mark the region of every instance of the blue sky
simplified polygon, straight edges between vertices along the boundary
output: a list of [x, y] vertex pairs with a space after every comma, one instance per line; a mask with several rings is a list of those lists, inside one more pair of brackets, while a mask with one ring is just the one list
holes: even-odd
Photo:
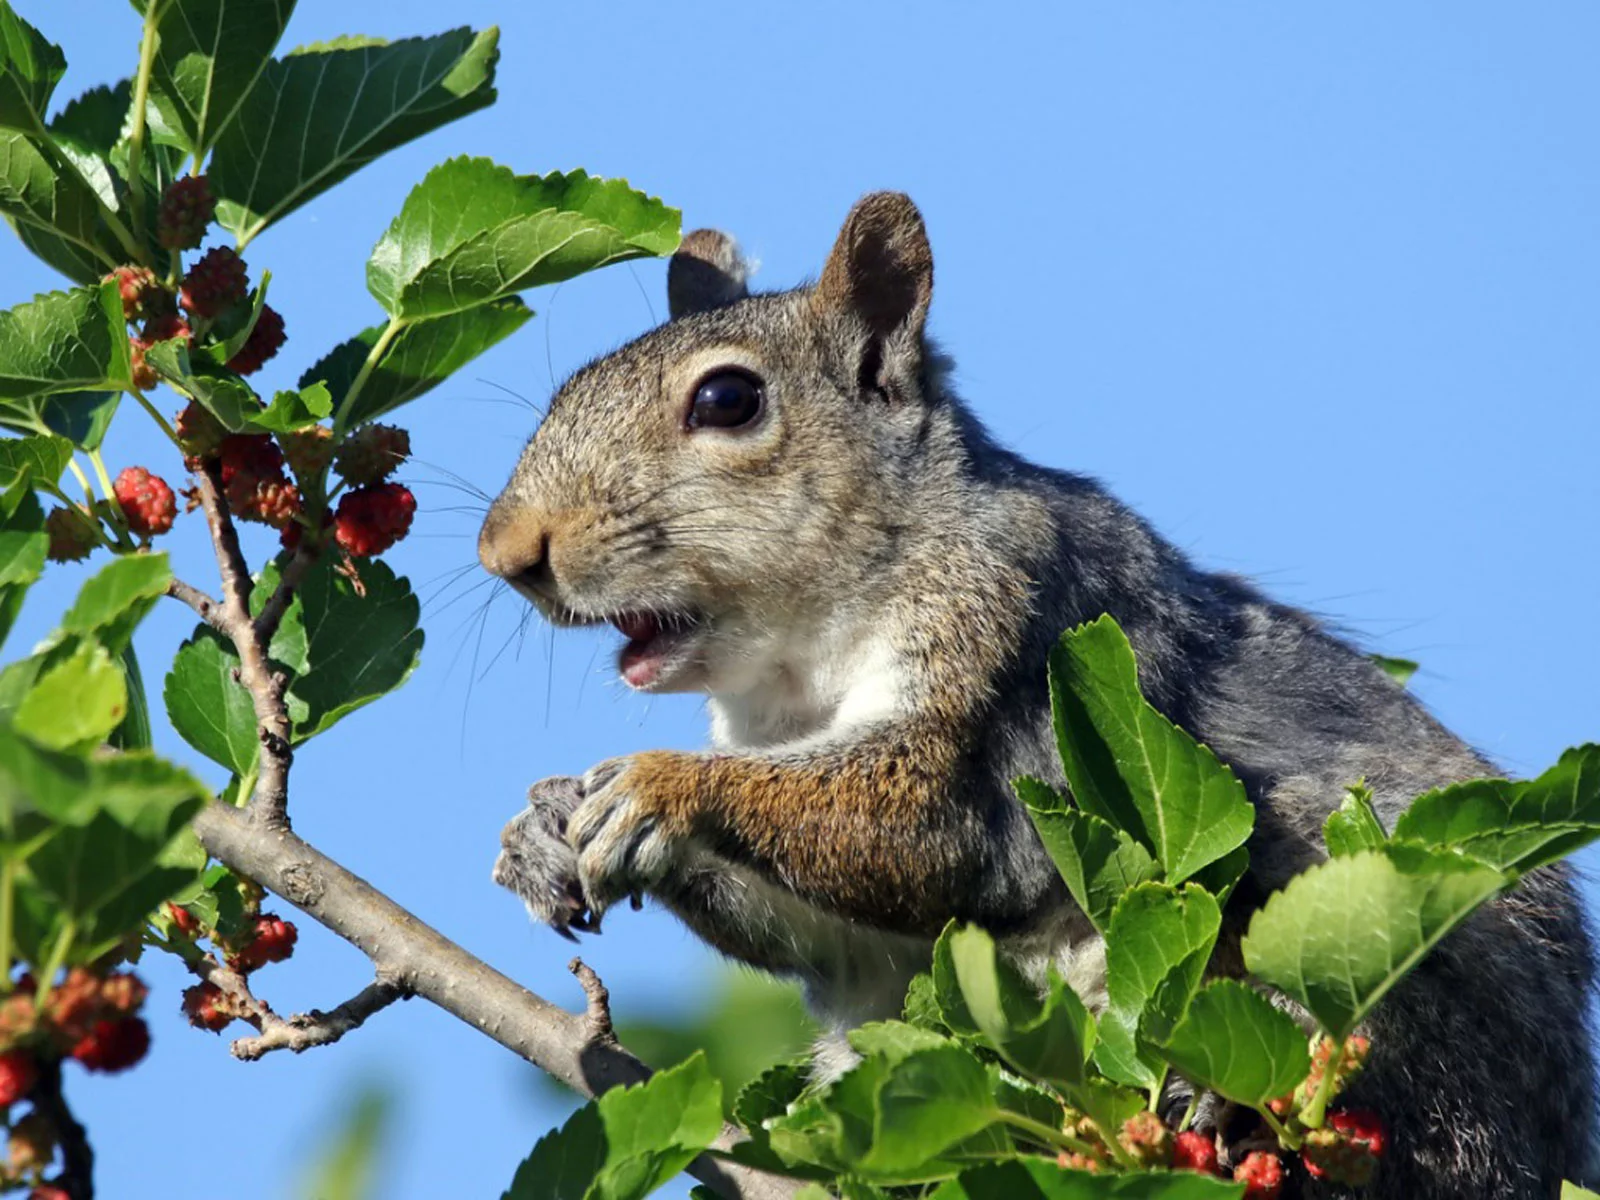
[[[1373, 649], [1423, 660], [1417, 690], [1443, 719], [1514, 772], [1534, 772], [1600, 729], [1596, 698], [1600, 407], [1600, 159], [1594, 152], [1600, 10], [1588, 3], [1411, 5], [1143, 4], [895, 5], [530, 4], [499, 0], [301, 0], [288, 41], [437, 32], [445, 21], [502, 27], [499, 105], [388, 156], [257, 241], [251, 267], [269, 267], [291, 341], [259, 380], [279, 386], [378, 313], [363, 284], [363, 260], [414, 181], [445, 156], [484, 153], [525, 172], [579, 167], [622, 177], [742, 239], [769, 288], [815, 274], [852, 199], [876, 187], [908, 190], [926, 213], [937, 262], [932, 328], [958, 360], [960, 387], [1001, 438], [1042, 461], [1097, 475], [1205, 565], [1258, 577], [1275, 595], [1325, 614]], [[647, 328], [665, 312], [661, 264], [614, 268], [530, 297], [540, 316], [518, 336], [400, 415], [417, 449], [418, 530], [390, 559], [428, 598], [424, 664], [400, 695], [360, 713], [297, 756], [292, 810], [301, 833], [479, 954], [547, 996], [577, 1006], [565, 944], [538, 930], [487, 879], [498, 830], [530, 781], [634, 749], [698, 745], [704, 716], [692, 698], [630, 697], [610, 670], [613, 636], [514, 632], [521, 610], [504, 595], [478, 621], [473, 552], [478, 515], [447, 473], [494, 492], [510, 470], [538, 405], [573, 368]], [[177, 966], [148, 960], [155, 1045], [149, 1062], [125, 1077], [69, 1079], [71, 1098], [94, 1133], [106, 1197], [284, 1196], [351, 1086], [374, 1077], [400, 1088], [384, 1198], [496, 1196], [539, 1133], [559, 1118], [506, 1052], [420, 1001], [391, 1010], [335, 1048], [245, 1066], [177, 1017]], [[618, 914], [583, 952], [609, 983], [619, 1014], [692, 1010], [713, 976], [712, 958], [664, 914]], [[117, 0], [14, 0], [70, 57], [63, 98], [132, 70], [138, 22]], [[367, 981], [358, 953], [302, 920], [302, 949], [259, 979], [280, 1011], [336, 1004]], [[180, 473], [130, 405], [115, 428], [107, 461]], [[192, 621], [174, 604], [160, 609], [139, 638], [147, 676], [157, 679]], [[1, 305], [57, 285], [12, 239], [0, 240]], [[32, 594], [15, 646], [49, 628], [80, 577], [64, 570]], [[210, 587], [214, 574], [196, 522], [169, 539], [182, 575]]]

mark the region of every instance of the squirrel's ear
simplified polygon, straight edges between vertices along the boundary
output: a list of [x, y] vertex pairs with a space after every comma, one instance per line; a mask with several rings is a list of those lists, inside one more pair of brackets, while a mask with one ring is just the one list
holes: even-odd
[[849, 310], [859, 317], [877, 339], [886, 339], [903, 330], [909, 333], [914, 344], [919, 343], [931, 298], [933, 268], [932, 255], [922, 217], [908, 196], [901, 193], [875, 192], [860, 199], [849, 214], [815, 288], [812, 303], [819, 310]]
[[748, 268], [733, 238], [717, 230], [701, 229], [686, 234], [669, 262], [668, 281], [669, 314], [672, 318], [725, 306], [746, 297]]

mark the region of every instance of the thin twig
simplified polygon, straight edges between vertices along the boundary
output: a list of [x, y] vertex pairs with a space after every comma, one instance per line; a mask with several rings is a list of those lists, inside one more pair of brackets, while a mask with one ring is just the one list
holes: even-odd
[[72, 1200], [94, 1200], [94, 1155], [85, 1130], [72, 1113], [63, 1095], [61, 1061], [53, 1058], [41, 1058], [38, 1063], [38, 1079], [30, 1096], [36, 1109], [51, 1126], [61, 1151], [63, 1164], [62, 1171], [55, 1181]]
[[[619, 1045], [594, 1042], [587, 1016], [570, 1013], [537, 996], [467, 952], [288, 829], [263, 826], [231, 806], [212, 801], [195, 819], [194, 829], [209, 854], [260, 883], [364, 952], [383, 977], [434, 1003], [586, 1096], [595, 1096], [615, 1086], [640, 1083], [650, 1076], [650, 1069]], [[690, 1164], [689, 1172], [729, 1200], [793, 1200], [798, 1183], [704, 1155]], [[726, 1125], [713, 1147], [725, 1150], [744, 1138], [740, 1130]]]
[[220, 617], [220, 605], [213, 597], [181, 580], [174, 578], [168, 585], [167, 594], [189, 606], [203, 621], [222, 632], [226, 632]]
[[618, 1045], [609, 1005], [609, 993], [595, 971], [575, 956], [568, 964], [569, 971], [576, 976], [585, 994], [587, 1002], [585, 1016], [586, 1029], [591, 1044]]
[[293, 599], [294, 594], [318, 556], [309, 544], [310, 538], [302, 538], [301, 545], [283, 568], [279, 584], [266, 602], [255, 621], [256, 636], [263, 646], [269, 645]]
[[275, 1050], [286, 1049], [299, 1053], [316, 1046], [331, 1044], [362, 1024], [371, 1016], [399, 1000], [407, 997], [405, 990], [397, 985], [380, 979], [373, 982], [356, 995], [330, 1011], [313, 1010], [284, 1019], [274, 1017], [265, 1022], [260, 1035], [235, 1040], [230, 1048], [234, 1056], [244, 1061], [254, 1061]]
[[266, 644], [259, 636], [248, 607], [253, 584], [231, 517], [223, 500], [219, 463], [207, 462], [198, 475], [197, 489], [213, 542], [223, 586], [219, 628], [232, 640], [240, 657], [239, 680], [253, 699], [261, 750], [256, 786], [246, 806], [253, 819], [267, 826], [287, 828], [288, 773], [291, 762], [290, 723], [284, 698], [287, 679], [273, 670], [266, 656]]

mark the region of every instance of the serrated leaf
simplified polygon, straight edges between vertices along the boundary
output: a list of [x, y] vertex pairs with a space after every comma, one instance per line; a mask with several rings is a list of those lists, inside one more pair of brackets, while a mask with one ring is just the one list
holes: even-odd
[[121, 392], [72, 392], [12, 401], [0, 401], [0, 427], [26, 434], [58, 435], [66, 438], [75, 446], [86, 451], [98, 450], [121, 400]]
[[27, 470], [34, 486], [54, 487], [73, 454], [72, 444], [65, 439], [52, 435], [35, 435], [25, 437], [0, 439], [0, 489], [8, 489], [14, 485], [22, 471]]
[[[997, 1123], [1001, 1118], [984, 1065], [961, 1045], [899, 1026], [920, 1047], [901, 1053], [873, 1053], [821, 1092], [805, 1095], [785, 1116], [769, 1123], [772, 1148], [789, 1163], [812, 1164], [882, 1183], [916, 1183], [950, 1176], [966, 1162], [1012, 1153], [1012, 1142]], [[880, 1026], [880, 1040], [893, 1041], [888, 1028]]]
[[253, 771], [259, 755], [258, 724], [250, 695], [234, 676], [240, 662], [232, 646], [213, 630], [203, 625], [179, 648], [166, 680], [163, 693], [168, 715], [175, 730], [196, 750], [243, 777]]
[[18, 16], [7, 0], [0, 0], [0, 125], [26, 131], [41, 127], [50, 99], [66, 68], [66, 59], [60, 48], [47, 40], [39, 31]]
[[1359, 784], [1348, 788], [1339, 808], [1329, 815], [1324, 824], [1324, 840], [1330, 857], [1339, 857], [1365, 850], [1378, 850], [1386, 843], [1387, 837], [1373, 807], [1371, 789]]
[[1244, 1195], [1244, 1185], [1188, 1171], [1117, 1175], [1106, 1175], [1058, 1168], [1053, 1161], [1038, 1159], [1025, 1159], [969, 1169], [933, 1192], [928, 1200], [1237, 1200]]
[[248, 305], [236, 305], [219, 316], [212, 330], [213, 341], [201, 350], [212, 363], [222, 367], [235, 358], [249, 340], [265, 307], [271, 276], [271, 271], [263, 271], [259, 280], [250, 293]]
[[1422, 794], [1397, 820], [1395, 839], [1455, 850], [1497, 869], [1520, 875], [1567, 855], [1600, 836], [1600, 745], [1590, 744], [1566, 750], [1555, 765], [1530, 782], [1480, 778]]
[[941, 1012], [934, 981], [930, 972], [920, 972], [913, 977], [908, 986], [902, 1012], [902, 1020], [914, 1027], [941, 1034], [949, 1032]]
[[61, 828], [26, 857], [29, 876], [77, 925], [81, 955], [88, 956], [143, 924], [144, 914], [192, 880], [193, 870], [161, 863], [162, 855], [209, 797], [203, 786], [189, 773], [146, 752], [134, 752], [90, 761], [89, 791], [80, 807], [87, 819]]
[[994, 940], [976, 925], [947, 931], [940, 940], [948, 940], [949, 960], [968, 1012], [987, 1043], [1024, 1076], [1069, 1088], [1085, 1081], [1087, 1064], [1095, 1039], [1095, 1024], [1080, 1000], [1052, 969], [1043, 998], [1017, 972], [997, 955]]
[[1376, 665], [1393, 681], [1404, 688], [1421, 666], [1417, 661], [1375, 654], [1370, 656], [1372, 662]]
[[128, 340], [115, 282], [44, 295], [0, 313], [0, 404], [12, 409], [32, 410], [37, 399], [50, 394], [131, 386]]
[[1035, 780], [1017, 780], [1014, 785], [1025, 804], [1042, 842], [1076, 903], [1103, 934], [1108, 926], [1112, 910], [1125, 892], [1137, 884], [1158, 879], [1162, 872], [1148, 851], [1129, 835], [1087, 812], [1071, 807], [1058, 793]]
[[462, 28], [432, 37], [384, 43], [371, 39], [302, 49], [269, 63], [216, 145], [208, 176], [218, 201], [217, 221], [245, 245], [266, 227], [390, 149], [493, 102], [498, 29], [478, 33]]
[[332, 399], [326, 386], [316, 382], [297, 391], [278, 391], [269, 405], [249, 422], [251, 430], [275, 433], [286, 433], [306, 428], [329, 416], [332, 410]]
[[202, 157], [226, 127], [269, 61], [294, 7], [294, 0], [167, 0], [159, 10], [157, 47], [152, 70], [153, 98], [171, 124], [182, 133], [186, 149]]
[[146, 351], [145, 360], [161, 378], [183, 393], [191, 396], [229, 431], [240, 432], [250, 430], [263, 411], [261, 402], [250, 387], [237, 375], [203, 357], [194, 359], [180, 338], [154, 344]]
[[616, 180], [594, 179], [582, 171], [523, 177], [484, 158], [460, 157], [436, 166], [414, 189], [372, 253], [367, 270], [368, 289], [391, 316], [408, 320], [449, 315], [540, 285], [556, 282], [625, 259], [670, 253], [678, 244], [680, 213]]
[[715, 1138], [721, 1127], [721, 1087], [700, 1054], [677, 1067], [659, 1072], [642, 1085], [612, 1089], [578, 1111], [561, 1129], [545, 1136], [520, 1166], [502, 1200], [629, 1200], [645, 1196], [679, 1172]]
[[310, 570], [297, 592], [296, 606], [286, 614], [280, 635], [294, 646], [296, 622], [304, 630], [306, 668], [291, 681], [289, 697], [305, 706], [304, 716], [296, 715], [294, 738], [299, 743], [324, 731], [346, 715], [401, 686], [417, 664], [425, 637], [418, 625], [421, 607], [406, 580], [396, 577], [387, 564], [374, 558], [358, 565], [366, 596], [357, 596], [354, 585], [325, 559]]
[[1381, 998], [1430, 952], [1446, 934], [1509, 882], [1499, 871], [1463, 858], [1414, 851], [1393, 844], [1382, 851], [1363, 851], [1319, 864], [1295, 878], [1254, 915], [1242, 948], [1247, 967], [1255, 976], [1301, 1002], [1334, 1038], [1346, 1037]]
[[1236, 980], [1218, 980], [1198, 990], [1163, 1048], [1164, 1057], [1192, 1083], [1209, 1088], [1238, 1103], [1259, 1108], [1272, 1099], [1289, 1094], [1311, 1070], [1307, 1038], [1295, 1020], [1249, 986]]
[[1094, 1062], [1109, 1079], [1131, 1086], [1149, 1088], [1160, 1083], [1165, 1065], [1147, 1040], [1152, 1033], [1159, 1042], [1185, 1012], [1211, 954], [1220, 928], [1221, 914], [1215, 899], [1194, 884], [1179, 890], [1169, 885], [1148, 883], [1130, 890], [1116, 907], [1106, 936], [1107, 1008], [1100, 1018]]
[[387, 345], [348, 412], [344, 405], [352, 384], [383, 335], [385, 326], [373, 326], [337, 347], [302, 375], [299, 382], [302, 387], [324, 381], [331, 393], [341, 429], [348, 429], [376, 418], [426, 393], [467, 363], [519, 329], [534, 313], [518, 298], [513, 297], [450, 316], [407, 324]]
[[0, 209], [30, 251], [76, 284], [94, 284], [125, 255], [105, 227], [96, 194], [75, 172], [64, 170], [39, 149], [34, 140], [16, 130], [0, 130]]
[[1063, 764], [1075, 800], [1086, 811], [1133, 836], [1153, 854], [1169, 883], [1180, 883], [1244, 844], [1253, 826], [1254, 812], [1239, 781], [1214, 755], [1150, 706], [1139, 692], [1135, 657], [1125, 634], [1108, 615], [1066, 633], [1051, 650], [1049, 668], [1054, 721]]
[[14, 722], [16, 730], [46, 749], [83, 754], [100, 746], [125, 717], [129, 703], [123, 672], [106, 648], [95, 642], [83, 642], [76, 651], [41, 674], [16, 711]]
[[731, 1112], [735, 1121], [748, 1132], [754, 1135], [761, 1131], [767, 1120], [781, 1116], [805, 1089], [810, 1073], [807, 1065], [802, 1063], [782, 1063], [767, 1069], [741, 1089]]
[[158, 598], [164, 595], [172, 579], [169, 560], [165, 552], [120, 556], [102, 568], [83, 585], [76, 599], [63, 618], [61, 629], [68, 634], [93, 636], [114, 653], [119, 653], [130, 644], [133, 629]]

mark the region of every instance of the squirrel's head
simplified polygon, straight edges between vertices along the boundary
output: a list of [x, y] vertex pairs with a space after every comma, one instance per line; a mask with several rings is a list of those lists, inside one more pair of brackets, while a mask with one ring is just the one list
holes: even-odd
[[668, 269], [669, 322], [580, 370], [562, 386], [482, 526], [480, 560], [559, 624], [613, 624], [629, 639], [619, 662], [624, 680], [639, 690], [737, 694], [781, 667], [786, 651], [824, 634], [846, 611], [865, 618], [872, 578], [894, 563], [938, 390], [923, 331], [931, 297], [932, 258], [921, 216], [904, 194], [874, 192], [853, 207], [816, 285], [755, 297], [746, 293], [746, 268], [729, 236], [711, 230], [687, 234]]

